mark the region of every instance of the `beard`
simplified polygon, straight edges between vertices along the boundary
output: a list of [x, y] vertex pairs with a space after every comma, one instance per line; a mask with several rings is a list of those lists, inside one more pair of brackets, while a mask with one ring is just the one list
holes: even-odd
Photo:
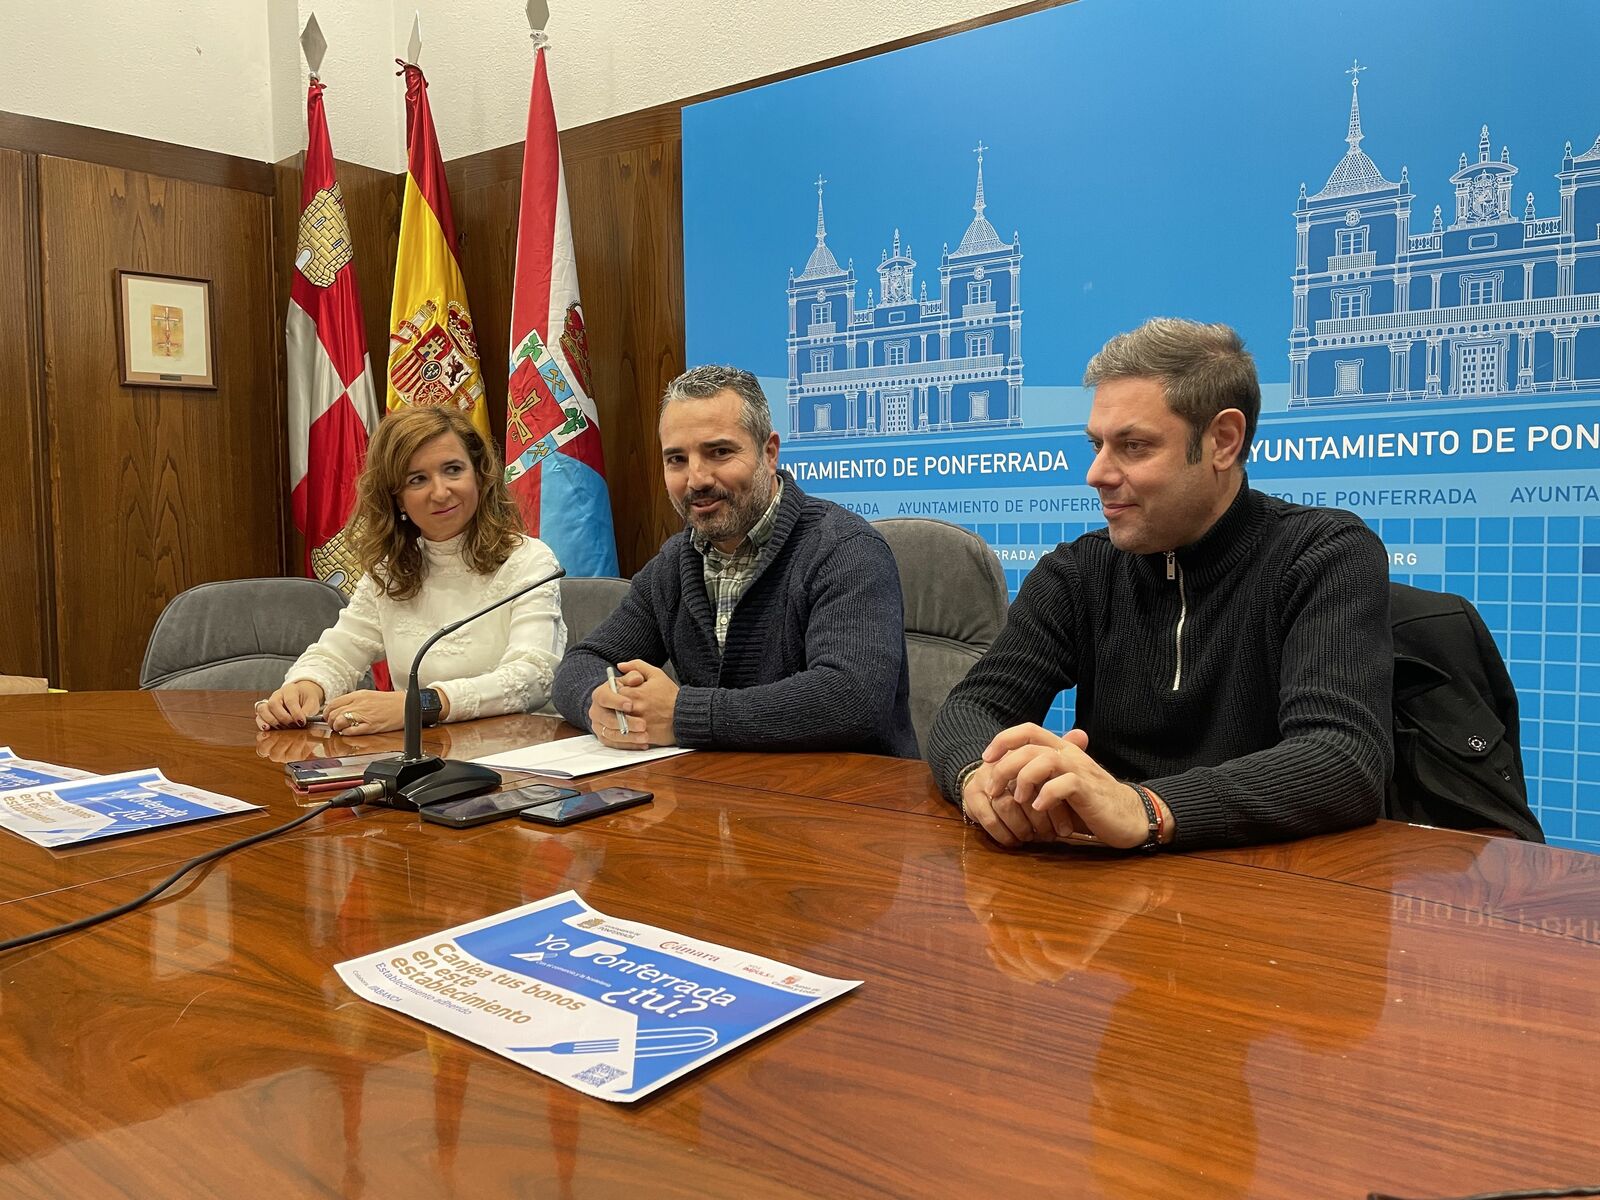
[[[751, 486], [741, 495], [716, 487], [687, 491], [681, 500], [672, 497], [673, 506], [689, 527], [714, 543], [723, 543], [742, 539], [760, 519], [771, 502], [776, 484], [774, 475], [752, 480]], [[724, 503], [720, 511], [704, 517], [696, 516], [690, 507], [694, 502], [721, 499]]]

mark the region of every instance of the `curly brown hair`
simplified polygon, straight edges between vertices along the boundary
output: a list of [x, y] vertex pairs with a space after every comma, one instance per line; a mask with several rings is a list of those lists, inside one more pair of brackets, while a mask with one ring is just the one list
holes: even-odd
[[508, 490], [497, 450], [458, 409], [443, 406], [408, 407], [383, 417], [367, 450], [365, 465], [356, 483], [357, 501], [351, 524], [355, 551], [361, 568], [384, 594], [394, 600], [409, 600], [420, 592], [427, 566], [416, 527], [401, 521], [400, 495], [412, 457], [428, 442], [451, 433], [459, 438], [473, 467], [479, 491], [477, 508], [465, 531], [462, 555], [472, 572], [486, 575], [498, 569], [516, 549], [525, 531], [521, 515]]

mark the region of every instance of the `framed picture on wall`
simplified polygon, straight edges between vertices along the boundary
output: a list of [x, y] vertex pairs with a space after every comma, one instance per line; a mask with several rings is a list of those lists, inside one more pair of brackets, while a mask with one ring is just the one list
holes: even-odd
[[216, 388], [210, 280], [117, 270], [116, 285], [121, 383], [132, 386]]

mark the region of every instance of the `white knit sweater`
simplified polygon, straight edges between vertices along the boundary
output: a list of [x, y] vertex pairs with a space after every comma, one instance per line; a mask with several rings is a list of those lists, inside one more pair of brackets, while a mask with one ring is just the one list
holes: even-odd
[[[328, 701], [353, 689], [363, 673], [381, 656], [387, 657], [397, 690], [403, 690], [416, 650], [440, 628], [559, 568], [555, 556], [543, 542], [527, 536], [501, 567], [489, 576], [474, 574], [460, 556], [464, 534], [443, 542], [422, 541], [426, 564], [423, 587], [411, 600], [395, 601], [383, 595], [367, 576], [361, 579], [350, 602], [334, 626], [300, 656], [286, 674], [286, 681], [307, 680], [319, 685]], [[441, 639], [424, 657], [418, 674], [421, 686], [437, 688], [448, 697], [450, 722], [538, 709], [547, 703], [566, 639], [557, 583], [551, 583]]]

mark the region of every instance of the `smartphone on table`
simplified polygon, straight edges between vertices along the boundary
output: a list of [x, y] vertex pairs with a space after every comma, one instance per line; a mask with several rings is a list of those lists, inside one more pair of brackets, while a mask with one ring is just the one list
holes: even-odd
[[361, 782], [368, 765], [374, 761], [398, 757], [398, 752], [389, 751], [338, 757], [305, 759], [286, 763], [284, 770], [294, 790], [308, 793], [343, 789], [351, 784]]
[[647, 803], [653, 799], [653, 793], [621, 787], [609, 787], [582, 794], [576, 793], [567, 798], [527, 809], [518, 814], [521, 820], [545, 825], [564, 826], [626, 808]]
[[516, 789], [469, 797], [426, 806], [420, 810], [421, 820], [456, 828], [467, 828], [512, 816], [531, 807], [559, 803], [578, 795], [575, 789], [540, 783], [525, 785]]

